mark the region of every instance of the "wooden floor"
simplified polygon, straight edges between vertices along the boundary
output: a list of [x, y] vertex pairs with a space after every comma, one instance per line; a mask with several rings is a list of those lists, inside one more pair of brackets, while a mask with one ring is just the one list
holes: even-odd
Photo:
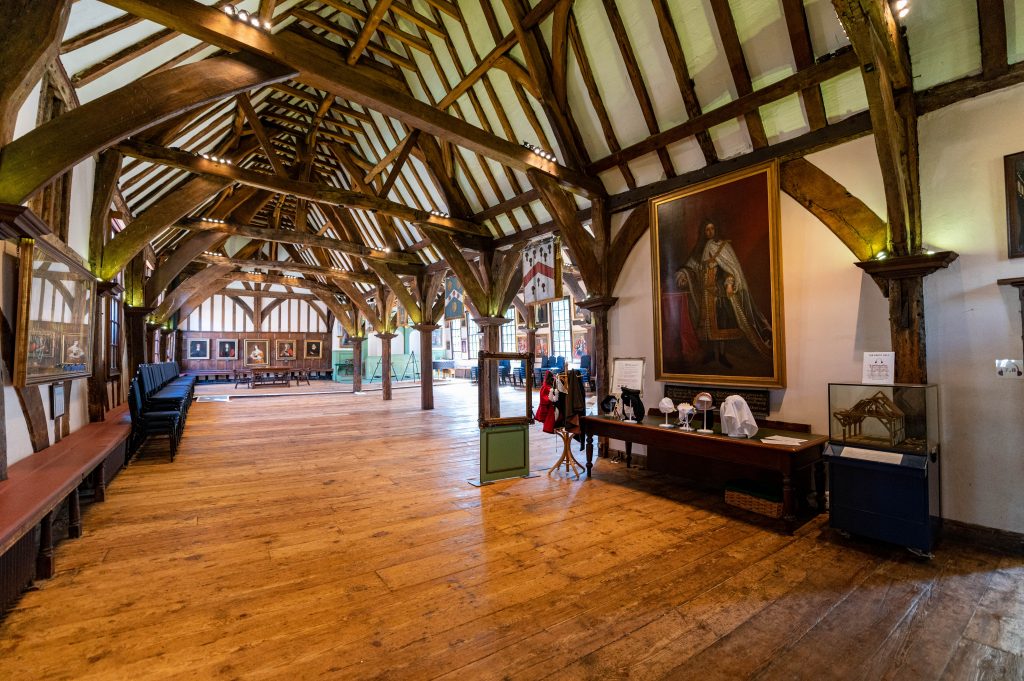
[[[543, 476], [477, 488], [467, 484], [479, 466], [473, 387], [450, 386], [437, 390], [438, 410], [419, 412], [417, 391], [398, 391], [388, 405], [375, 396], [311, 395], [195, 404], [176, 462], [154, 457], [135, 462], [111, 484], [107, 502], [85, 509], [85, 537], [59, 545], [56, 576], [25, 596], [0, 626], [0, 679], [496, 679], [1023, 679], [1024, 675], [1024, 559], [946, 542], [931, 563], [916, 560], [903, 551], [834, 536], [819, 518], [789, 537], [674, 479], [601, 460], [590, 482]], [[533, 466], [544, 467], [556, 458], [550, 438], [536, 433]]]

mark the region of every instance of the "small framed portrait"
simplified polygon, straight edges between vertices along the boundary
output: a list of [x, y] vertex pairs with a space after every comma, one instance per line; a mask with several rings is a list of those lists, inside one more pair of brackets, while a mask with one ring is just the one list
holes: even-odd
[[38, 360], [49, 358], [53, 358], [55, 354], [56, 336], [54, 332], [42, 331], [29, 332], [28, 345], [28, 356], [33, 359]]
[[1004, 156], [1007, 214], [1008, 258], [1019, 258], [1024, 257], [1024, 152]]
[[294, 339], [276, 340], [275, 356], [277, 360], [284, 361], [296, 360], [296, 342]]
[[86, 356], [87, 352], [84, 346], [82, 334], [64, 334], [62, 338], [62, 360], [65, 365], [77, 365], [86, 363]]
[[216, 344], [218, 359], [227, 360], [235, 360], [238, 358], [237, 351], [237, 339], [217, 339]]
[[304, 351], [303, 355], [305, 359], [322, 359], [323, 355], [323, 343], [319, 340], [304, 340]]
[[261, 339], [246, 339], [244, 342], [244, 364], [247, 366], [269, 366], [269, 340]]
[[444, 327], [432, 330], [432, 348], [439, 349], [444, 349]]
[[187, 358], [191, 360], [205, 360], [210, 359], [210, 343], [209, 339], [197, 339], [193, 338], [188, 340], [187, 353]]

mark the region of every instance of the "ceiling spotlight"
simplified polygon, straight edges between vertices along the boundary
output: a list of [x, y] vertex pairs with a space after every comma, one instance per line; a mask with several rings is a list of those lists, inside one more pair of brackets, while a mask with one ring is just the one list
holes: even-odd
[[252, 15], [254, 16], [251, 16], [249, 21], [252, 26], [256, 27], [261, 27], [261, 23], [258, 17], [259, 16]]
[[235, 13], [235, 9], [233, 5], [228, 5], [223, 8], [224, 12], [230, 16], [233, 16]]
[[242, 21], [248, 21], [249, 15], [247, 11], [243, 10], [238, 10], [235, 16]]
[[268, 20], [265, 20], [262, 25], [264, 29], [269, 31], [272, 27], [272, 23]]
[[898, 11], [898, 18], [902, 19], [908, 15], [910, 10], [908, 6]]
[[909, 0], [898, 0], [895, 4], [895, 8], [897, 11], [901, 11], [906, 8], [907, 8], [909, 4]]

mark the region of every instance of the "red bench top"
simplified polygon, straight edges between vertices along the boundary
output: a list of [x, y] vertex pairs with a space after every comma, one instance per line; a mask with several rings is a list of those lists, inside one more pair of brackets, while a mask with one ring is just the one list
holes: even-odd
[[131, 423], [126, 404], [109, 412], [105, 421], [88, 424], [55, 444], [8, 467], [8, 480], [0, 482], [0, 555], [37, 524], [48, 512], [54, 508], [121, 443], [129, 437]]

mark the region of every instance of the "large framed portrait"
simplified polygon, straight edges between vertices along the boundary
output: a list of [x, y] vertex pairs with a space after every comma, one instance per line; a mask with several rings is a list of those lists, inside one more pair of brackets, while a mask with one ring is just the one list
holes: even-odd
[[1015, 258], [1024, 257], [1024, 152], [1004, 156], [1005, 179], [1006, 187], [1008, 248], [1008, 258]]
[[304, 350], [303, 357], [306, 359], [322, 359], [323, 355], [323, 343], [319, 340], [304, 340]]
[[785, 359], [779, 217], [779, 183], [777, 162], [769, 162], [652, 199], [651, 208], [656, 380], [722, 386], [785, 387]]
[[90, 376], [92, 371], [93, 307], [97, 280], [84, 266], [42, 240], [24, 238], [19, 241], [19, 276], [18, 303], [15, 341], [13, 386], [21, 387]]
[[193, 338], [188, 340], [187, 353], [188, 360], [206, 360], [210, 359], [210, 343], [209, 339], [203, 339]]
[[237, 360], [238, 356], [237, 351], [237, 339], [226, 339], [222, 338], [216, 340], [217, 355], [218, 359], [225, 360]]
[[270, 353], [269, 350], [270, 341], [263, 339], [246, 339], [243, 346], [244, 354], [244, 362], [245, 366], [268, 366]]
[[291, 361], [297, 359], [296, 346], [296, 341], [293, 339], [276, 340], [275, 356], [278, 361]]

